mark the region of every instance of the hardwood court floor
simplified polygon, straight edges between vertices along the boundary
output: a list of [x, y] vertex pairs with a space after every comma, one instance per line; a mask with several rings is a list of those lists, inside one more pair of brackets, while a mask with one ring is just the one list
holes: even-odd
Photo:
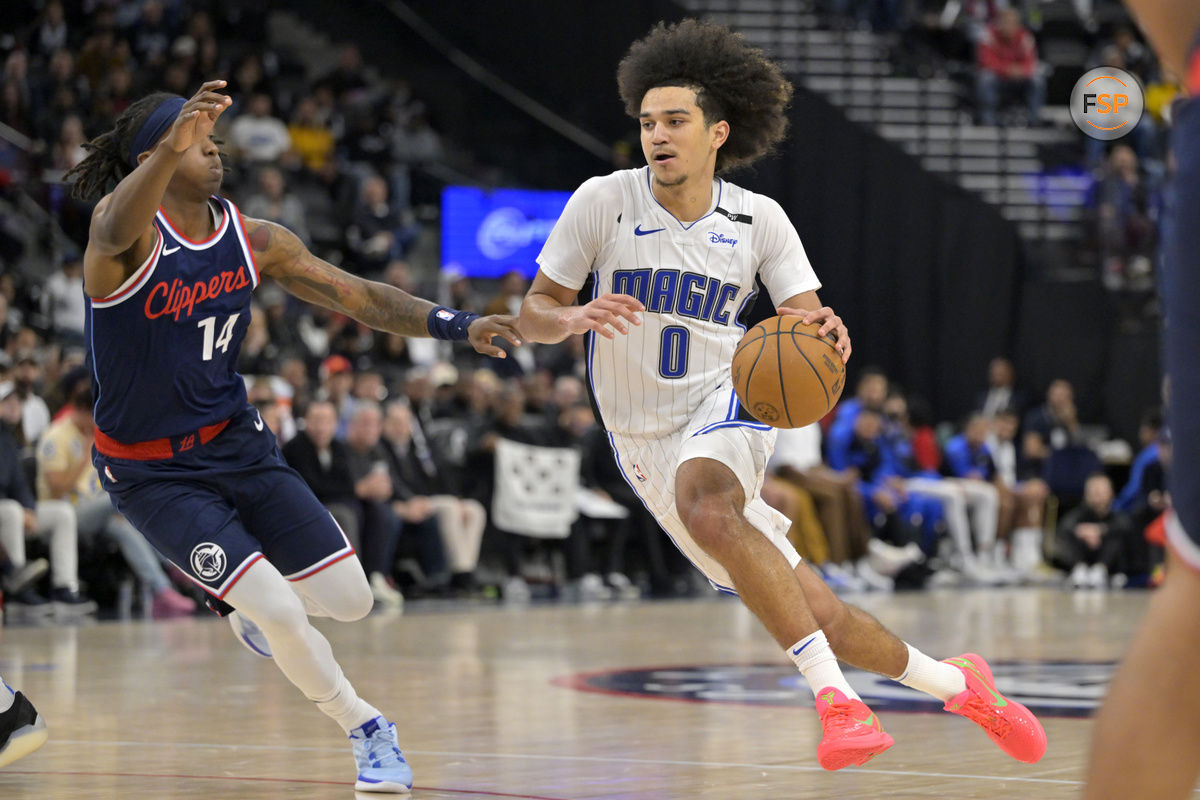
[[[827, 774], [814, 761], [819, 728], [808, 691], [772, 642], [737, 601], [716, 599], [684, 602], [526, 607], [433, 606], [351, 624], [319, 622], [360, 693], [399, 723], [401, 742], [417, 775], [413, 798], [542, 798], [548, 800], [684, 798], [839, 798], [1067, 798], [1077, 796], [1092, 723], [1085, 717], [1042, 716], [1051, 744], [1042, 763], [1027, 766], [1006, 758], [974, 725], [927, 705], [923, 714], [897, 710], [920, 695], [856, 674], [855, 686], [884, 698], [871, 703], [898, 744], [862, 768]], [[6, 800], [88, 798], [346, 798], [352, 795], [353, 761], [339, 729], [302, 698], [269, 661], [255, 657], [235, 641], [226, 623], [213, 617], [167, 623], [136, 621], [47, 628], [11, 627], [0, 630], [0, 673], [34, 701], [51, 726], [51, 740], [39, 752], [0, 771], [0, 797]], [[975, 649], [994, 662], [1021, 661], [996, 671], [1002, 691], [1022, 691], [1062, 713], [1083, 713], [1101, 695], [1110, 667], [1072, 663], [1116, 660], [1149, 598], [1145, 592], [1075, 594], [1046, 588], [862, 596], [854, 600], [906, 638], [939, 658]], [[655, 692], [674, 701], [614, 692]]]

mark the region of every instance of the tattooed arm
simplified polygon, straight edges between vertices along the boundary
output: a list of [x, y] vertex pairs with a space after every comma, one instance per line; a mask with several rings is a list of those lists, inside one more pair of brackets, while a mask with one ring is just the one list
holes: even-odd
[[[314, 256], [291, 231], [275, 223], [249, 218], [244, 221], [247, 237], [260, 272], [275, 279], [285, 290], [301, 299], [344, 314], [375, 329], [413, 337], [430, 337], [427, 320], [435, 304], [389, 285], [364, 279], [346, 272]], [[477, 318], [470, 324], [468, 341], [481, 353], [505, 358], [504, 351], [490, 343], [493, 337], [500, 336], [517, 345], [521, 344], [513, 317], [504, 314]]]

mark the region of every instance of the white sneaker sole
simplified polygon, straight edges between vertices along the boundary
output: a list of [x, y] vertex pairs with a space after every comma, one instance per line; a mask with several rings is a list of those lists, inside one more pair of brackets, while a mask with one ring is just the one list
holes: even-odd
[[381, 782], [370, 782], [359, 779], [355, 782], [355, 792], [391, 793], [392, 794], [411, 794], [411, 787], [401, 783], [383, 781]]
[[39, 713], [34, 724], [26, 726], [14, 732], [7, 746], [0, 753], [0, 768], [12, 763], [25, 756], [29, 755], [44, 745], [48, 738], [48, 731]]

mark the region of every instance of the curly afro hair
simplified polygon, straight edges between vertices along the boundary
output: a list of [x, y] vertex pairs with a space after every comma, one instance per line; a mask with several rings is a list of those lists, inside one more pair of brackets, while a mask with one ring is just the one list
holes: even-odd
[[770, 151], [786, 135], [787, 121], [784, 112], [794, 90], [777, 65], [737, 34], [722, 26], [687, 19], [675, 24], [660, 23], [644, 38], [634, 43], [620, 63], [617, 75], [619, 92], [628, 114], [636, 119], [640, 113], [642, 100], [649, 90], [665, 86], [681, 86], [696, 89], [698, 103], [708, 126], [725, 119], [730, 125], [729, 138], [717, 152], [715, 169], [718, 173], [749, 164]]

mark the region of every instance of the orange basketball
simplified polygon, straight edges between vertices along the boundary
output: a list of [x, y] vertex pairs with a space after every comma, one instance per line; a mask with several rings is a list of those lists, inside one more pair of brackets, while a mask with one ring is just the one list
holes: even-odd
[[816, 422], [827, 414], [837, 402], [845, 385], [845, 369], [832, 335], [818, 337], [819, 324], [804, 324], [799, 316], [787, 315], [768, 318], [749, 329], [739, 342], [732, 361], [731, 372], [734, 388], [743, 406], [759, 421], [777, 428], [797, 428]]

